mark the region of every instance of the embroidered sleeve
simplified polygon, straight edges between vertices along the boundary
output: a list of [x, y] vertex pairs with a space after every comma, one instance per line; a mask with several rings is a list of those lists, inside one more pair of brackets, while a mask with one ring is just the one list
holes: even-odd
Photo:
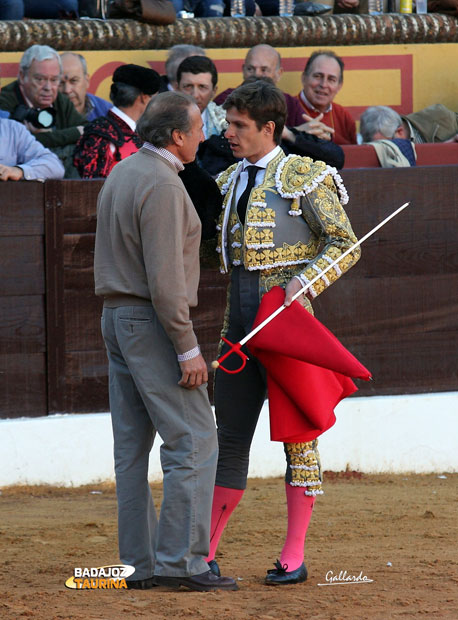
[[[321, 183], [316, 189], [301, 199], [302, 215], [314, 233], [319, 237], [321, 250], [319, 254], [308, 263], [307, 267], [301, 274], [303, 282], [308, 283], [318, 275], [357, 241], [348, 218], [338, 199], [337, 194], [327, 183]], [[321, 293], [359, 260], [361, 252], [358, 246], [333, 268], [319, 278], [309, 289], [312, 298]]]

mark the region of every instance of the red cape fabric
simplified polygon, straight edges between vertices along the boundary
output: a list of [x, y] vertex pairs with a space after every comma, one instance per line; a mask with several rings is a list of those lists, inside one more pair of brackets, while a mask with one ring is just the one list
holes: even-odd
[[[356, 391], [357, 387], [349, 377], [370, 380], [371, 374], [340, 342], [332, 333], [297, 301], [285, 309], [247, 343], [249, 350], [266, 367], [269, 401], [271, 440], [298, 443], [313, 440], [332, 426], [335, 422], [334, 408], [342, 399]], [[253, 328], [261, 323], [284, 303], [285, 292], [279, 287], [275, 287], [262, 299]]]

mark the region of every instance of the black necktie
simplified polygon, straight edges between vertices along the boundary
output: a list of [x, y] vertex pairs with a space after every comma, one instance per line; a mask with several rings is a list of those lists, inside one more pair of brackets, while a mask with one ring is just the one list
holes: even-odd
[[246, 170], [248, 174], [248, 180], [247, 185], [240, 197], [237, 204], [237, 210], [240, 221], [244, 224], [249, 196], [255, 184], [256, 175], [260, 167], [254, 165], [246, 166]]

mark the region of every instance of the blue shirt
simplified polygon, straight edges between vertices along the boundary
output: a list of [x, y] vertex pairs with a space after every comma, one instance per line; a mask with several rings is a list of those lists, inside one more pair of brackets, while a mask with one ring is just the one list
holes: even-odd
[[87, 93], [87, 97], [89, 100], [91, 108], [87, 114], [86, 113], [86, 118], [90, 121], [94, 120], [101, 116], [105, 116], [108, 111], [113, 107], [113, 104], [93, 94]]
[[416, 160], [415, 155], [412, 144], [409, 139], [397, 138], [393, 138], [392, 140], [398, 147], [402, 154], [406, 157], [409, 162], [411, 166], [416, 166]]
[[25, 126], [18, 122], [0, 117], [0, 164], [7, 166], [18, 166], [23, 170], [24, 180], [49, 179], [62, 179], [65, 171], [61, 162], [57, 156], [35, 139], [35, 137], [27, 130]]

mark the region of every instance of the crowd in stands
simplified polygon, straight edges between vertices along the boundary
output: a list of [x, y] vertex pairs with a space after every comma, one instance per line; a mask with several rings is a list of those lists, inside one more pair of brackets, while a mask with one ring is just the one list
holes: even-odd
[[[202, 117], [204, 137], [194, 162], [185, 166], [181, 177], [201, 214], [212, 210], [210, 203], [220, 203], [213, 179], [237, 160], [226, 137], [226, 114], [222, 104], [234, 88], [218, 93], [218, 70], [204, 49], [193, 45], [175, 45], [169, 51], [163, 77], [152, 69], [132, 64], [122, 65], [113, 73], [109, 102], [90, 93], [87, 64], [83, 55], [69, 52], [60, 54], [50, 46], [34, 45], [25, 51], [20, 61], [17, 79], [6, 85], [0, 93], [0, 135], [5, 137], [0, 152], [1, 180], [48, 178], [67, 178], [106, 178], [116, 163], [141, 148], [141, 141], [136, 131], [136, 124], [156, 93], [172, 90], [188, 94], [195, 100]], [[286, 154], [296, 154], [323, 161], [340, 170], [344, 165], [343, 146], [364, 143], [374, 146], [381, 167], [415, 166], [416, 162], [415, 143], [458, 141], [457, 113], [440, 104], [403, 116], [386, 106], [371, 106], [361, 115], [359, 136], [354, 119], [346, 108], [333, 101], [344, 85], [344, 62], [331, 49], [312, 53], [301, 76], [301, 90], [294, 96], [284, 92], [287, 108], [287, 121], [283, 131], [281, 145]], [[283, 73], [282, 60], [278, 51], [269, 45], [261, 44], [249, 49], [242, 67], [241, 84], [261, 80], [277, 84]], [[202, 199], [204, 186], [208, 199]]]
[[[122, 0], [50, 0], [46, 3], [35, 0], [0, 0], [0, 20], [19, 20], [25, 18], [50, 19], [106, 18], [133, 17], [159, 24], [170, 23], [176, 18], [195, 17], [221, 17], [231, 15], [231, 0], [151, 0], [123, 2]], [[333, 13], [340, 14], [345, 13], [366, 14], [370, 12], [368, 0], [295, 0], [294, 15], [316, 16]], [[280, 0], [245, 0], [244, 9], [246, 16], [278, 16], [280, 11]], [[458, 15], [458, 0], [428, 0], [428, 10], [435, 12], [442, 12], [452, 15]], [[399, 12], [398, 3], [382, 0], [381, 7], [384, 12]]]

